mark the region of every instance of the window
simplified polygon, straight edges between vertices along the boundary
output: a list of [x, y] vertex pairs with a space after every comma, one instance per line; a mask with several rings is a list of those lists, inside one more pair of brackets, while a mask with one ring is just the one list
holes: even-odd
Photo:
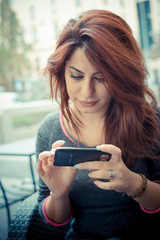
[[29, 11], [30, 18], [33, 19], [35, 18], [35, 7], [34, 6], [30, 6]]
[[156, 85], [159, 85], [159, 75], [158, 77], [159, 73], [158, 75], [158, 69], [154, 69], [153, 73], [154, 71], [154, 81]]
[[56, 0], [51, 0], [51, 10], [54, 14], [56, 11]]
[[81, 0], [75, 0], [75, 4], [76, 6], [80, 6], [81, 4]]
[[54, 25], [54, 32], [56, 38], [58, 35], [58, 24], [56, 22]]
[[120, 0], [120, 6], [123, 7], [124, 7], [124, 0]]
[[37, 42], [38, 38], [37, 40], [37, 31], [35, 27], [33, 27], [32, 30], [32, 38], [34, 43]]

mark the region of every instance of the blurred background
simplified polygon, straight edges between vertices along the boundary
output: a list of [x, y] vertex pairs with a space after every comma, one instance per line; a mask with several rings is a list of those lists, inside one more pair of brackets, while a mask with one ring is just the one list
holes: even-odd
[[[42, 71], [47, 62], [48, 57], [53, 52], [58, 35], [69, 18], [77, 17], [84, 11], [92, 9], [103, 9], [111, 11], [119, 15], [127, 21], [131, 28], [135, 37], [143, 51], [149, 72], [148, 83], [150, 87], [154, 92], [160, 102], [160, 0], [0, 0], [0, 182], [3, 186], [7, 194], [7, 197], [11, 204], [13, 203], [15, 198], [19, 201], [36, 191], [35, 180], [37, 176], [35, 170], [35, 158], [34, 154], [35, 148], [35, 139], [38, 126], [44, 117], [48, 113], [56, 110], [58, 106], [55, 102], [50, 101], [49, 81], [43, 76]], [[0, 191], [0, 239], [6, 239], [8, 226], [13, 215], [18, 205], [10, 206], [10, 215], [12, 216], [7, 215], [6, 206], [3, 195], [3, 191]], [[33, 156], [33, 162], [31, 162], [31, 156]], [[33, 179], [33, 171], [35, 175]]]
[[0, 144], [35, 136], [37, 130], [37, 126], [46, 114], [51, 111], [53, 105], [49, 100], [49, 87], [48, 80], [42, 76], [42, 71], [47, 61], [48, 56], [52, 53], [58, 35], [64, 25], [69, 18], [79, 16], [84, 10], [95, 9], [105, 9], [113, 12], [119, 15], [127, 21], [131, 28], [135, 37], [142, 49], [147, 63], [149, 74], [148, 82], [151, 88], [155, 93], [160, 101], [160, 0], [105, 0], [13, 0], [0, 0]]

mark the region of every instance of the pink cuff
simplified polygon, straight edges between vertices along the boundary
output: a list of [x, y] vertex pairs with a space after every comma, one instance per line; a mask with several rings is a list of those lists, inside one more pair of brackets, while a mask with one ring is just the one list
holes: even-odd
[[45, 205], [47, 201], [51, 196], [49, 195], [45, 200], [42, 207], [42, 210], [45, 218], [48, 223], [56, 227], [59, 227], [67, 224], [72, 218], [73, 214], [73, 210], [72, 209], [71, 213], [69, 217], [65, 222], [61, 223], [57, 223], [49, 219], [46, 214], [45, 209]]
[[[146, 210], [141, 204], [140, 206], [141, 210], [145, 212], [145, 213], [152, 214], [160, 212], [160, 206], [158, 209], [154, 210]], [[160, 181], [158, 180], [153, 181], [159, 183], [160, 183]]]
[[146, 210], [145, 207], [144, 209], [142, 205], [140, 205], [141, 210], [145, 212], [145, 213], [152, 214], [160, 212], [160, 208], [159, 208], [155, 210]]

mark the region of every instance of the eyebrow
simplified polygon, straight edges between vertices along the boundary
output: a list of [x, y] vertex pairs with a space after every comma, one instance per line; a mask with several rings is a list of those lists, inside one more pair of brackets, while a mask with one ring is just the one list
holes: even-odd
[[[72, 66], [70, 66], [68, 67], [78, 72], [79, 73], [80, 73], [84, 74], [85, 73], [76, 68]], [[95, 72], [94, 75], [97, 74], [101, 73], [99, 72]]]
[[68, 67], [80, 73], [85, 74], [83, 72], [72, 66], [70, 66]]

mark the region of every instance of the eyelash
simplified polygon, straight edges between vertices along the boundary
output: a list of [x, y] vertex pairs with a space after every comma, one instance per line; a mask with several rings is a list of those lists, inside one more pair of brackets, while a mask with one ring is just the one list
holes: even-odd
[[103, 82], [105, 80], [103, 78], [99, 78], [95, 77], [95, 80], [99, 82]]
[[[80, 80], [84, 77], [82, 76], [78, 76], [70, 75], [70, 77], [77, 80]], [[103, 78], [99, 78], [95, 77], [94, 79], [99, 82], [103, 82]]]
[[82, 76], [78, 76], [70, 75], [70, 77], [75, 79], [78, 80], [82, 79], [84, 77]]

